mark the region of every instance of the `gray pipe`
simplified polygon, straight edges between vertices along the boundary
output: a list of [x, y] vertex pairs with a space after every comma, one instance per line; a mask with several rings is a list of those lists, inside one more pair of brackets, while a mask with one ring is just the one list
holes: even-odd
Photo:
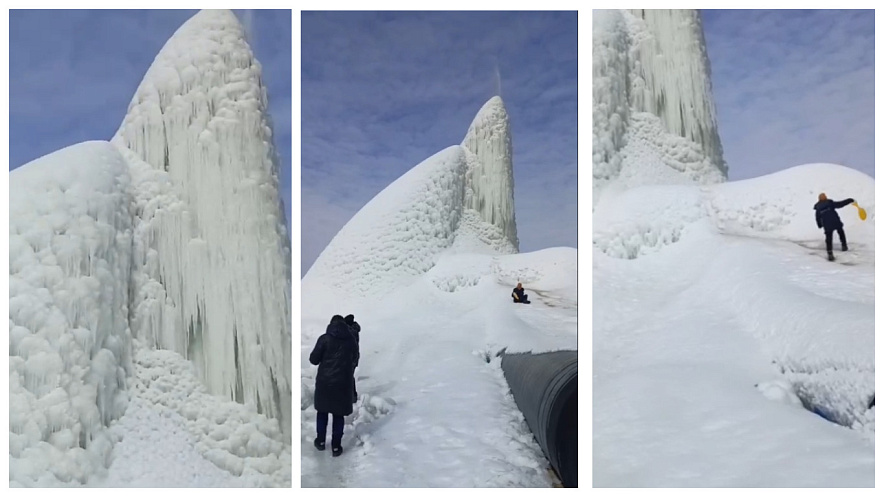
[[577, 351], [557, 351], [539, 354], [523, 353], [502, 355], [501, 366], [514, 398], [535, 438], [562, 481], [564, 487], [577, 488]]

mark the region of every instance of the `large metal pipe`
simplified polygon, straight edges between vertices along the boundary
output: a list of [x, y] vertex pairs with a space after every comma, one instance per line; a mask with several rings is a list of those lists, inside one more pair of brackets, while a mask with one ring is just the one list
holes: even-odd
[[538, 354], [529, 353], [503, 354], [501, 365], [505, 376], [517, 405], [524, 415], [528, 425], [546, 456], [562, 481], [564, 487], [577, 488], [577, 351], [557, 351]]

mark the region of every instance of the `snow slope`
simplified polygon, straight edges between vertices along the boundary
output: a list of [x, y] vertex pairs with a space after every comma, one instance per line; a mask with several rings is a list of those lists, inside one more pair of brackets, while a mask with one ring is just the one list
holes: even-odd
[[704, 184], [722, 182], [726, 177], [727, 169], [718, 132], [711, 86], [710, 65], [707, 57], [699, 12], [695, 10], [594, 10], [593, 16], [593, 205], [598, 205], [601, 193], [607, 188], [627, 188], [640, 185], [665, 183]]
[[[576, 248], [559, 248], [518, 255], [512, 187], [511, 140], [502, 101], [495, 97], [480, 110], [463, 145], [450, 147], [422, 162], [382, 191], [350, 220], [326, 248], [302, 280], [301, 355], [301, 484], [305, 487], [549, 487], [548, 464], [508, 391], [497, 355], [501, 350], [538, 352], [577, 348]], [[356, 374], [360, 398], [346, 422], [341, 459], [314, 450], [316, 412], [312, 405], [316, 370], [307, 357], [333, 314], [352, 314], [361, 325], [361, 359]], [[512, 304], [509, 294], [520, 280], [534, 302], [529, 306]]]
[[[834, 164], [807, 164], [749, 180], [723, 184], [727, 170], [716, 128], [709, 72], [699, 14], [695, 11], [619, 10], [593, 12], [593, 485], [605, 487], [841, 487], [874, 486], [874, 409], [866, 408], [874, 392], [874, 179], [857, 171]], [[816, 227], [813, 208], [821, 191], [837, 201], [852, 196], [869, 214], [863, 222], [852, 205], [840, 210], [851, 251], [836, 253], [837, 263], [827, 261], [822, 231]]]
[[[607, 197], [594, 214], [593, 306], [594, 354], [593, 422], [594, 484], [600, 486], [870, 486], [874, 484], [874, 411], [865, 408], [874, 391], [874, 179], [854, 170], [830, 164], [812, 164], [745, 181], [706, 186], [661, 185], [641, 187]], [[812, 208], [820, 191], [836, 199], [852, 196], [868, 211], [868, 220], [860, 221], [852, 205], [840, 210], [852, 251], [835, 255], [847, 266], [826, 261], [822, 232], [814, 225]], [[802, 407], [802, 403], [826, 416], [832, 423]]]
[[10, 486], [291, 486], [290, 403], [290, 271], [289, 244], [277, 192], [277, 167], [258, 64], [245, 42], [242, 28], [231, 11], [201, 11], [185, 24], [167, 44], [147, 74], [113, 143], [98, 141], [74, 145], [10, 171]]

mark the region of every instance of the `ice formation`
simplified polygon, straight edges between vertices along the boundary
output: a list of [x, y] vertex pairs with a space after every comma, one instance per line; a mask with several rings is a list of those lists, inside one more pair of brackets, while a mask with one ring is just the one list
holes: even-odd
[[138, 260], [148, 276], [133, 291], [148, 293], [138, 305], [146, 311], [133, 328], [133, 334], [154, 346], [175, 351], [196, 362], [210, 391], [240, 402], [253, 403], [260, 411], [290, 423], [290, 275], [290, 261], [287, 235], [278, 199], [278, 167], [268, 115], [266, 91], [261, 82], [261, 68], [247, 44], [242, 27], [231, 11], [202, 11], [182, 26], [164, 46], [139, 86], [113, 142], [128, 149], [155, 170], [168, 173], [168, 188], [178, 194], [181, 200], [161, 213], [145, 216], [147, 241]]
[[482, 220], [495, 226], [502, 228], [505, 236], [514, 247], [518, 249], [518, 240], [515, 221], [512, 158], [512, 144], [508, 116], [502, 100], [499, 96], [495, 96], [484, 105], [474, 119], [463, 142], [463, 146], [478, 157], [478, 166], [469, 170], [466, 205], [480, 214]]
[[593, 12], [593, 174], [594, 206], [598, 203], [598, 193], [613, 182], [628, 187], [644, 184], [713, 183], [726, 179], [727, 169], [718, 132], [712, 94], [710, 70], [699, 13], [694, 10], [617, 10]]
[[86, 482], [89, 476], [104, 469], [113, 445], [103, 427], [123, 414], [127, 405], [126, 376], [131, 371], [130, 338], [128, 319], [128, 279], [131, 265], [132, 221], [129, 211], [129, 167], [113, 145], [106, 142], [86, 142], [60, 150], [10, 172], [10, 334], [9, 338], [10, 420], [10, 481], [26, 485]]
[[[128, 413], [129, 397], [184, 418], [202, 456], [224, 470], [260, 485], [284, 485], [290, 480], [291, 392], [290, 244], [278, 195], [278, 166], [260, 68], [245, 40], [242, 28], [231, 11], [201, 11], [181, 27], [163, 48], [138, 88], [121, 127], [111, 142], [86, 142], [55, 152], [10, 172], [10, 480], [12, 486], [93, 484], [108, 470], [116, 437], [112, 424]], [[188, 366], [204, 385], [184, 376]]]
[[448, 147], [420, 163], [382, 191], [360, 210], [339, 232], [320, 255], [302, 280], [315, 289], [319, 285], [352, 297], [370, 295], [378, 296], [413, 277], [427, 272], [433, 268], [443, 250], [453, 246], [494, 253], [514, 253], [518, 251], [514, 204], [512, 161], [512, 144], [507, 114], [502, 99], [496, 95], [483, 106], [473, 121], [462, 145]]

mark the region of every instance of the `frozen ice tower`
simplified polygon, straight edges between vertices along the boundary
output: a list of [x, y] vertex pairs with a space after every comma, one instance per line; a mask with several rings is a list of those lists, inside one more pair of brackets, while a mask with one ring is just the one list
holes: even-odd
[[260, 412], [281, 420], [284, 431], [290, 432], [291, 400], [290, 268], [289, 241], [278, 197], [278, 166], [267, 109], [267, 95], [261, 79], [261, 68], [246, 41], [244, 30], [231, 11], [201, 11], [184, 24], [163, 47], [135, 93], [122, 124], [113, 140], [132, 164], [133, 182], [143, 181], [150, 189], [135, 190], [137, 223], [134, 262], [132, 319], [132, 335], [152, 346], [176, 351], [194, 362], [211, 393], [256, 406]]
[[518, 240], [515, 220], [512, 159], [512, 143], [508, 116], [502, 100], [499, 96], [495, 96], [484, 105], [474, 119], [463, 142], [464, 146], [478, 158], [479, 165], [470, 170], [467, 180], [471, 193], [466, 200], [467, 206], [478, 212], [483, 220], [503, 230], [504, 234], [513, 246], [518, 247]]
[[727, 171], [717, 127], [712, 91], [710, 69], [699, 11], [694, 10], [596, 10], [593, 14], [593, 192], [613, 183], [628, 187], [644, 184], [710, 183], [725, 181]]
[[449, 147], [418, 164], [368, 202], [335, 236], [304, 277], [303, 284], [312, 288], [325, 287], [349, 298], [380, 294], [406, 285], [416, 277], [432, 269], [444, 250], [515, 253], [519, 250], [515, 219], [511, 136], [507, 113], [501, 98], [496, 95], [484, 105], [475, 117], [462, 144]]

